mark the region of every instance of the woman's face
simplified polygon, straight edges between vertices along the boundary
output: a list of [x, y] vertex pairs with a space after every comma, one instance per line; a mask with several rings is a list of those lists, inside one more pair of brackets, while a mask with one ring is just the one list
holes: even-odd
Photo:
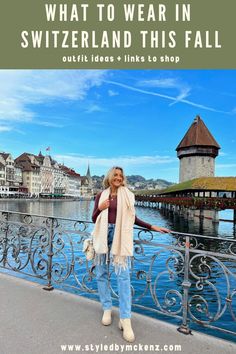
[[114, 174], [111, 180], [111, 186], [115, 188], [116, 188], [120, 187], [123, 183], [124, 180], [122, 171], [119, 169], [115, 169]]

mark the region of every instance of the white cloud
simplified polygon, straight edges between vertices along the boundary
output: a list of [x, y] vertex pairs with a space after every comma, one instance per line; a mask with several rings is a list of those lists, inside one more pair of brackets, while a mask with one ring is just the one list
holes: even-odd
[[177, 90], [178, 92], [177, 96], [176, 96], [174, 101], [170, 104], [170, 106], [178, 102], [179, 102], [188, 96], [191, 90], [189, 86], [176, 78], [164, 78], [160, 79], [155, 79], [145, 80], [139, 81], [137, 85], [139, 86], [156, 88]]
[[182, 101], [187, 97], [189, 96], [190, 90], [189, 88], [183, 88], [180, 93], [176, 96], [176, 98], [174, 102], [170, 103], [170, 107], [171, 106], [177, 103]]
[[137, 88], [138, 87], [131, 86], [114, 81], [108, 80], [103, 80], [108, 84], [109, 84], [127, 89], [128, 90], [138, 92], [143, 94], [150, 95], [166, 99], [172, 101], [172, 103], [176, 103], [177, 101], [182, 103], [206, 110], [218, 113], [229, 114], [231, 114], [231, 112], [222, 111], [209, 106], [201, 105], [203, 104], [192, 102], [194, 101], [187, 100], [184, 98], [188, 93], [187, 91], [180, 94], [181, 95], [176, 97], [169, 95], [160, 93], [141, 89]]
[[20, 122], [27, 122], [31, 121], [34, 116], [34, 113], [28, 110], [25, 106], [19, 99], [10, 97], [3, 97], [4, 93], [0, 93], [0, 121], [3, 121], [7, 122], [11, 121]]
[[138, 86], [154, 87], [161, 88], [174, 88], [181, 89], [184, 87], [186, 87], [186, 85], [182, 83], [178, 80], [175, 78], [165, 78], [163, 79], [157, 79], [143, 80], [138, 82]]
[[111, 97], [119, 95], [119, 93], [115, 91], [111, 90], [108, 90], [108, 95]]
[[75, 168], [79, 168], [87, 166], [88, 160], [92, 166], [108, 168], [115, 165], [119, 165], [124, 167], [124, 168], [132, 166], [141, 166], [148, 165], [146, 166], [161, 164], [166, 164], [176, 162], [176, 158], [173, 158], [169, 156], [158, 156], [160, 155], [152, 156], [122, 156], [106, 158], [100, 158], [93, 156], [88, 156], [73, 154], [69, 154], [65, 155], [55, 155], [54, 158], [60, 162], [64, 162], [67, 166], [72, 166]]
[[59, 99], [70, 100], [83, 100], [91, 87], [98, 86], [102, 84], [103, 79], [106, 75], [106, 71], [98, 70], [40, 70], [42, 71], [34, 70], [0, 70], [0, 120], [7, 122], [15, 121], [20, 122], [26, 122], [33, 121], [36, 115], [34, 112], [33, 104], [49, 102], [53, 102]]
[[233, 164], [217, 164], [216, 167], [217, 169], [232, 168], [236, 168], [236, 163], [231, 163]]
[[9, 126], [0, 126], [0, 132], [5, 132], [13, 130], [13, 128]]
[[227, 156], [228, 154], [222, 151], [219, 151], [219, 156]]
[[51, 122], [47, 121], [34, 121], [34, 125], [35, 124], [47, 127], [58, 128], [64, 128], [65, 126], [66, 125]]
[[91, 104], [86, 110], [85, 113], [90, 113], [88, 114], [92, 113], [97, 112], [102, 112], [103, 110], [99, 105], [95, 104]]
[[236, 107], [234, 107], [231, 112], [232, 114], [236, 114]]

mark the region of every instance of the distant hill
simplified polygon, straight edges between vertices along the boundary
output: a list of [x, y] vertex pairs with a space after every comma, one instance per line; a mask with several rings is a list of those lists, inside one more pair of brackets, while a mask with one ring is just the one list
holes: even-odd
[[[132, 176], [127, 176], [127, 180], [129, 188], [133, 190], [145, 190], [162, 189], [166, 188], [174, 184], [174, 183], [161, 179], [145, 179], [143, 176], [139, 175], [130, 175]], [[92, 178], [94, 187], [96, 189], [102, 189], [102, 182], [104, 178], [104, 176], [98, 176], [94, 175]]]

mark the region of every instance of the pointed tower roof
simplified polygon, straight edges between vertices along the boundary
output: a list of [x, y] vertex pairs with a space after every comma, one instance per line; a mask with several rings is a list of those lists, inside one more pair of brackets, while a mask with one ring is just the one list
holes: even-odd
[[88, 167], [86, 175], [87, 178], [91, 178], [90, 169], [90, 167], [88, 163]]
[[176, 149], [178, 151], [183, 148], [186, 148], [194, 146], [202, 146], [215, 147], [216, 149], [220, 149], [220, 147], [206, 126], [200, 116], [196, 116], [196, 118], [179, 144]]

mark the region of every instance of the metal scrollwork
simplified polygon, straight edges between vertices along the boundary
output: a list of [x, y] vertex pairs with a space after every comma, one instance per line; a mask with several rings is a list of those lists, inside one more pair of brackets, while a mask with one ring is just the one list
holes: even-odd
[[[214, 256], [206, 254], [206, 255], [197, 254], [192, 257], [190, 261], [190, 274], [195, 281], [196, 282], [192, 282], [192, 293], [198, 292], [189, 297], [189, 312], [192, 319], [199, 323], [208, 324], [219, 319], [226, 311], [229, 306], [231, 314], [233, 314], [232, 299], [236, 293], [232, 289], [230, 283], [230, 276], [236, 281], [236, 275], [224, 264], [220, 260]], [[216, 277], [213, 277], [214, 268], [217, 268], [218, 276], [220, 275], [220, 283]], [[233, 316], [233, 317], [235, 321], [235, 316]]]
[[57, 218], [46, 218], [45, 223], [47, 228], [57, 228], [59, 226], [59, 222]]
[[[190, 238], [190, 242], [189, 247], [192, 249], [205, 249], [205, 247], [203, 243], [199, 242], [198, 238], [196, 237], [191, 236]], [[174, 245], [181, 247], [185, 247], [186, 237], [185, 235], [181, 235], [177, 234], [178, 236], [174, 243]]]
[[[165, 238], [155, 237], [155, 233], [148, 230], [135, 228], [134, 253], [131, 259], [131, 292], [134, 306], [170, 316], [182, 321], [182, 330], [186, 331], [191, 321], [206, 327], [216, 323], [215, 328], [236, 334], [236, 310], [236, 240], [174, 232]], [[47, 283], [48, 288], [58, 285], [72, 288], [82, 294], [86, 293], [92, 295], [97, 294], [96, 275], [96, 268], [92, 261], [87, 261], [82, 250], [84, 240], [90, 236], [91, 222], [14, 212], [0, 211], [0, 268], [28, 275], [42, 279]], [[109, 268], [111, 294], [115, 300], [119, 298], [114, 269], [110, 263]], [[224, 323], [228, 322], [227, 329], [216, 326], [220, 319]]]
[[[228, 301], [228, 305], [230, 312], [230, 313], [234, 321], [236, 321], [236, 308], [235, 310], [236, 306], [236, 289], [234, 289], [231, 294], [232, 295], [227, 298], [226, 299], [227, 303]], [[234, 309], [233, 307], [234, 304]]]
[[39, 277], [44, 278], [46, 277], [48, 270], [48, 255], [50, 243], [50, 235], [48, 230], [44, 227], [42, 227], [34, 232], [31, 238], [30, 243], [29, 249], [30, 251], [30, 258], [33, 274]]
[[76, 221], [74, 224], [74, 230], [79, 232], [83, 232], [86, 231], [87, 227], [87, 226], [86, 222]]
[[33, 222], [33, 217], [30, 215], [25, 215], [24, 214], [23, 219], [26, 224], [32, 224]]
[[[151, 293], [154, 301], [156, 305], [161, 311], [161, 312], [176, 315], [182, 312], [182, 294], [176, 289], [167, 289], [179, 279], [183, 279], [184, 263], [183, 254], [177, 250], [171, 250], [171, 254], [165, 261], [163, 265], [164, 270], [155, 275], [153, 286], [151, 288]], [[152, 271], [155, 261], [166, 251], [162, 250], [153, 258], [150, 270]], [[163, 282], [167, 284], [165, 288], [164, 292], [160, 292]]]
[[229, 254], [231, 254], [235, 256], [236, 256], [236, 243], [233, 243], [233, 242], [229, 244], [228, 250]]
[[144, 241], [149, 241], [149, 242], [153, 240], [153, 233], [151, 231], [147, 230], [141, 230], [137, 233], [139, 234], [137, 235], [139, 240]]

